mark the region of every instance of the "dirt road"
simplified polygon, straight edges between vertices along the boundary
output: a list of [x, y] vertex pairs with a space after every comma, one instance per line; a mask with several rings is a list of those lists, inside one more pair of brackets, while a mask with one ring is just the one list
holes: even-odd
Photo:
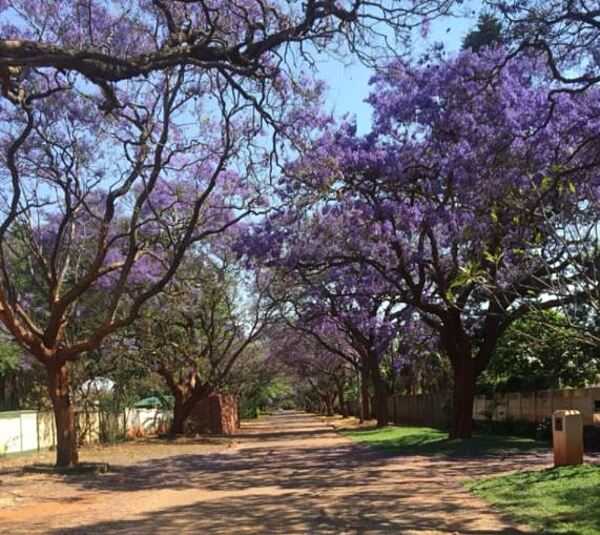
[[[422, 457], [390, 457], [381, 452], [351, 443], [316, 416], [289, 412], [244, 424], [234, 446], [217, 452], [195, 453], [189, 447], [181, 454], [144, 460], [96, 477], [73, 477], [21, 475], [0, 484], [0, 533], [21, 534], [49, 533], [54, 534], [174, 534], [185, 533], [208, 534], [376, 534], [380, 533], [492, 535], [525, 533], [508, 523], [463, 489], [460, 480], [509, 469], [504, 461], [477, 460], [462, 462]], [[28, 488], [33, 495], [11, 505], [2, 507], [1, 497], [7, 493], [27, 493]], [[529, 463], [530, 459], [511, 459], [511, 468]]]

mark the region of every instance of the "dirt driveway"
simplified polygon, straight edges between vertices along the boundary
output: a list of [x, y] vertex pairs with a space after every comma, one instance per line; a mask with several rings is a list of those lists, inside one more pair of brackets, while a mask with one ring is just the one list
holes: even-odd
[[[422, 457], [392, 457], [353, 443], [334, 432], [332, 427], [317, 417], [301, 413], [284, 413], [243, 425], [241, 432], [229, 446], [205, 448], [186, 445], [167, 456], [161, 455], [132, 463], [120, 462], [111, 473], [92, 477], [26, 475], [14, 470], [0, 476], [0, 534], [86, 534], [102, 533], [135, 534], [236, 534], [240, 533], [291, 534], [374, 534], [378, 533], [491, 535], [526, 533], [507, 522], [463, 489], [460, 479], [550, 462], [546, 457], [516, 457], [506, 460], [477, 460], [462, 462]], [[11, 502], [6, 500], [7, 496], [17, 497]]]

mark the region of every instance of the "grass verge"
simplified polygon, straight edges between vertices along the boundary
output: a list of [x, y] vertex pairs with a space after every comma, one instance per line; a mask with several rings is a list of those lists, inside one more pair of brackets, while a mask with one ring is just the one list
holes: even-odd
[[470, 457], [493, 456], [536, 450], [548, 450], [548, 444], [528, 438], [500, 435], [477, 433], [470, 439], [449, 439], [446, 432], [436, 429], [425, 427], [399, 426], [389, 426], [384, 428], [366, 428], [342, 431], [343, 435], [348, 437], [355, 441], [379, 448], [391, 453], [402, 455], [442, 455], [452, 457]]
[[583, 465], [574, 467], [564, 467], [539, 471], [522, 472], [478, 481], [468, 485], [470, 490], [502, 511], [509, 513], [516, 520], [529, 525], [539, 533], [561, 535], [600, 535], [600, 465]]

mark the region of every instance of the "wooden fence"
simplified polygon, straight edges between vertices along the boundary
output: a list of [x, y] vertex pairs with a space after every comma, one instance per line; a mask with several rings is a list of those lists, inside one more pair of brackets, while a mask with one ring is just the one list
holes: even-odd
[[443, 393], [436, 393], [411, 396], [393, 396], [388, 399], [388, 412], [393, 422], [434, 427], [446, 427], [449, 423], [451, 415], [451, 403], [447, 394]]
[[600, 425], [600, 387], [590, 387], [586, 388], [553, 390], [505, 394], [492, 397], [494, 398], [479, 397], [475, 398], [474, 415], [474, 420], [483, 420], [504, 421], [509, 420], [536, 423], [542, 422], [545, 418], [550, 417], [555, 410], [572, 409], [580, 411], [585, 425]]
[[[566, 409], [575, 409], [581, 412], [585, 425], [600, 425], [600, 387], [589, 387], [587, 388], [551, 390], [529, 392], [498, 394], [493, 397], [479, 396], [475, 398], [473, 418], [479, 421], [520, 421], [539, 423], [551, 415], [555, 410]], [[451, 400], [448, 394], [439, 393], [413, 396], [391, 396], [388, 403], [390, 417], [394, 423], [440, 427], [448, 427], [452, 413]]]

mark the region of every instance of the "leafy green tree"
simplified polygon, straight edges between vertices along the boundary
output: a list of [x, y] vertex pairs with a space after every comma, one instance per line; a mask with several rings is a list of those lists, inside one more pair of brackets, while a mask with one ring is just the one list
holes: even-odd
[[502, 391], [527, 391], [556, 388], [585, 386], [596, 381], [600, 370], [600, 349], [581, 341], [575, 328], [568, 323], [566, 316], [557, 310], [535, 311], [517, 321], [507, 329], [500, 341], [489, 366], [479, 381], [480, 392]]
[[504, 43], [504, 35], [503, 26], [501, 20], [493, 14], [487, 13], [482, 13], [479, 17], [476, 27], [469, 32], [463, 40], [463, 49], [469, 49], [474, 52], [478, 52], [485, 47], [493, 47], [498, 46]]
[[7, 337], [0, 334], [0, 410], [44, 409], [48, 409], [47, 396], [43, 387], [43, 370], [34, 360], [23, 356], [23, 351]]
[[162, 378], [165, 386], [174, 399], [171, 434], [183, 434], [186, 421], [198, 402], [217, 391], [237, 390], [232, 383], [233, 372], [260, 339], [265, 328], [272, 320], [272, 309], [264, 303], [269, 282], [256, 273], [246, 273], [236, 264], [224, 258], [219, 259], [214, 255], [210, 258], [191, 257], [164, 292], [152, 300], [141, 316], [123, 335], [115, 351], [124, 355], [137, 366]]
[[10, 342], [4, 340], [0, 340], [0, 410], [9, 410], [18, 408], [18, 403], [15, 398], [15, 381], [19, 363], [19, 355], [16, 346]]
[[239, 395], [240, 403], [240, 413], [242, 418], [255, 418], [268, 409], [285, 404], [290, 405], [293, 394], [293, 385], [288, 373], [284, 373], [279, 363], [265, 356], [265, 348], [260, 344], [250, 357], [244, 358], [242, 365], [235, 368], [232, 380], [237, 387], [235, 392]]
[[19, 366], [21, 353], [15, 344], [9, 341], [0, 339], [0, 375], [16, 370]]

